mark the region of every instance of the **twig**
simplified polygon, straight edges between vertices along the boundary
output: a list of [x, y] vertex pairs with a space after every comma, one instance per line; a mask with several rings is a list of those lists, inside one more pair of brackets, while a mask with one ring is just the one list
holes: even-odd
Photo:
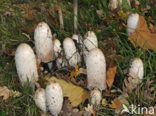
[[64, 29], [64, 25], [63, 18], [62, 9], [61, 5], [62, 7], [62, 0], [58, 0], [58, 4], [57, 2], [58, 6], [58, 11], [60, 24], [60, 29]]
[[74, 0], [73, 2], [74, 14], [74, 33], [78, 32], [77, 31], [78, 25], [78, 15], [77, 17], [78, 11], [78, 0]]

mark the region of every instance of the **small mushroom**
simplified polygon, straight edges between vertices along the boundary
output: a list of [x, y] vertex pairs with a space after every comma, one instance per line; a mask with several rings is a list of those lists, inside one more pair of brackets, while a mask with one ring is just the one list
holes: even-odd
[[90, 94], [90, 101], [92, 105], [97, 106], [99, 105], [102, 99], [101, 90], [100, 92], [98, 88], [96, 88], [92, 90]]
[[85, 38], [83, 42], [83, 52], [84, 62], [86, 62], [86, 56], [90, 53], [88, 52], [94, 48], [97, 48], [98, 46], [98, 41], [96, 36], [94, 32], [90, 31], [89, 31], [85, 34], [84, 38]]
[[137, 28], [139, 20], [139, 14], [135, 13], [133, 13], [128, 16], [127, 25], [127, 33], [129, 37], [133, 32], [135, 32], [136, 27]]
[[108, 6], [110, 10], [114, 10], [120, 6], [122, 6], [122, 0], [109, 0], [109, 5]]
[[[108, 6], [110, 10], [114, 10], [118, 8], [122, 8], [124, 6], [122, 4], [124, 3], [122, 2], [123, 0], [109, 0], [109, 5]], [[124, 1], [128, 3], [127, 4], [130, 8], [131, 6], [130, 0], [124, 0]]]
[[61, 86], [57, 83], [55, 82], [49, 82], [47, 86], [46, 87], [46, 97], [48, 109], [51, 113], [52, 115], [57, 116], [58, 116], [58, 115], [60, 112], [62, 108], [63, 102], [63, 95]]
[[38, 88], [35, 93], [34, 98], [35, 103], [37, 107], [41, 109], [45, 114], [47, 110], [46, 109], [46, 103], [45, 90], [42, 88]]
[[98, 41], [96, 36], [94, 32], [93, 31], [89, 31], [85, 34], [84, 39], [85, 37], [84, 42], [85, 49], [86, 47], [88, 51], [89, 49], [89, 51], [94, 48], [98, 47]]
[[54, 52], [53, 47], [52, 34], [50, 29], [48, 25], [44, 22], [40, 22], [35, 29], [34, 33], [35, 47], [37, 55], [38, 58], [41, 59], [42, 62], [46, 63], [50, 62], [49, 65], [51, 68], [52, 66], [51, 67], [52, 63], [51, 62], [54, 58]]
[[53, 41], [54, 45], [54, 50], [55, 58], [58, 58], [62, 50], [60, 41], [58, 39], [54, 39]]
[[66, 66], [67, 66], [67, 62], [65, 58], [61, 56], [57, 58], [56, 63], [58, 69], [60, 69]]
[[144, 75], [144, 68], [142, 60], [140, 58], [136, 58], [132, 61], [129, 71], [129, 76], [134, 77], [132, 78], [137, 78], [142, 79]]
[[69, 38], [66, 38], [63, 42], [63, 46], [66, 58], [68, 61], [70, 66], [76, 67], [74, 66], [79, 63], [81, 60], [80, 61], [80, 57], [79, 53], [78, 53], [73, 40]]
[[87, 76], [88, 85], [87, 86], [89, 90], [90, 88], [90, 90], [94, 88], [97, 88], [101, 90], [101, 91], [105, 89], [106, 87], [106, 66], [105, 57], [101, 50], [97, 48], [93, 48], [95, 49], [92, 49], [89, 53], [86, 58]]
[[19, 79], [22, 85], [27, 82], [28, 79], [30, 84], [33, 88], [35, 85], [35, 83], [38, 79], [38, 74], [37, 69], [36, 58], [34, 53], [32, 49], [28, 44], [24, 43], [23, 43], [21, 44], [17, 47], [17, 49], [15, 55], [15, 59], [16, 67]]

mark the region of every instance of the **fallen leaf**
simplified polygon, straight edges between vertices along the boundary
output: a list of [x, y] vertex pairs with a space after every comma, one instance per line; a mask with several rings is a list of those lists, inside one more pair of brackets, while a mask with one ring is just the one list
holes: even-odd
[[141, 47], [144, 49], [151, 49], [156, 50], [156, 33], [151, 33], [148, 28], [146, 22], [146, 21], [143, 16], [140, 16], [138, 25], [134, 33], [129, 36], [129, 38], [128, 38], [133, 45], [135, 47], [136, 47], [136, 43]]
[[113, 62], [115, 61], [111, 61], [110, 64], [110, 65], [106, 73], [106, 81], [109, 88], [111, 88], [113, 84], [116, 72], [117, 68], [117, 65]]
[[47, 79], [45, 78], [47, 81], [57, 81], [55, 82], [59, 83], [62, 88], [64, 97], [68, 97], [71, 102], [71, 103], [73, 106], [74, 107], [80, 104], [81, 103], [82, 103], [88, 98], [89, 94], [89, 92], [81, 87], [75, 85], [70, 82], [67, 82], [62, 79], [57, 79], [56, 77], [52, 77]]
[[120, 109], [120, 107], [121, 107], [123, 103], [122, 104], [122, 100], [121, 100], [118, 98], [110, 102], [113, 104], [109, 104], [109, 107], [115, 109]]
[[150, 23], [149, 26], [149, 28], [152, 33], [156, 33], [156, 27]]
[[70, 79], [74, 77], [78, 76], [79, 72], [79, 71], [78, 67], [79, 69], [78, 65], [75, 65], [75, 70], [71, 72], [69, 77]]
[[0, 88], [0, 97], [3, 97], [3, 100], [7, 100], [10, 96], [15, 97], [17, 97], [21, 95], [21, 93], [17, 91], [10, 90], [5, 86], [1, 87]]
[[103, 98], [102, 101], [102, 105], [104, 106], [108, 105], [107, 100]]

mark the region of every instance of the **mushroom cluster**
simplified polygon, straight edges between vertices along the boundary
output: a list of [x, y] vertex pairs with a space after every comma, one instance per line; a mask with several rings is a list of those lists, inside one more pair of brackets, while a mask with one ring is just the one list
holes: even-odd
[[[48, 65], [50, 71], [54, 68], [53, 61], [57, 62], [56, 63], [56, 68], [60, 69], [67, 66], [75, 67], [76, 64], [81, 64], [82, 58], [85, 63], [87, 72], [87, 87], [90, 91], [90, 100], [91, 104], [95, 105], [99, 105], [101, 101], [102, 97], [102, 91], [107, 88], [106, 81], [106, 63], [105, 56], [102, 51], [98, 47], [98, 41], [96, 36], [93, 31], [89, 31], [84, 35], [84, 39], [78, 35], [74, 34], [71, 39], [68, 37], [64, 39], [62, 48], [61, 43], [58, 39], [52, 37], [52, 33], [49, 26], [44, 22], [40, 22], [35, 29], [34, 33], [35, 47], [36, 52], [33, 52], [32, 48], [27, 44], [23, 43], [19, 45], [16, 51], [15, 58], [16, 66], [19, 79], [22, 85], [28, 81], [30, 86], [34, 87], [38, 80], [37, 63], [36, 59], [39, 59], [44, 63]], [[63, 95], [61, 86], [55, 82], [49, 82], [45, 90], [42, 88], [38, 88], [35, 93], [34, 98], [36, 105], [45, 113], [49, 110], [53, 115], [57, 116], [62, 109], [63, 99]], [[143, 79], [143, 64], [141, 60], [137, 59], [132, 62], [129, 75], [132, 76], [137, 75], [139, 79]], [[136, 28], [138, 19], [138, 15], [133, 13], [128, 20], [128, 26], [127, 33], [130, 34], [134, 31], [130, 28]], [[135, 19], [132, 17], [135, 16], [136, 22], [132, 24], [131, 19]], [[35, 53], [36, 53], [37, 58], [35, 57]]]

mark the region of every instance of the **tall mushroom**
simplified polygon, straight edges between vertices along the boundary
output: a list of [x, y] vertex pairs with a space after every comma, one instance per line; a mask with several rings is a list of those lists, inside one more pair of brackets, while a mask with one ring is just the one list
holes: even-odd
[[47, 104], [48, 108], [52, 115], [57, 116], [58, 116], [58, 115], [60, 112], [62, 108], [63, 102], [63, 95], [61, 86], [57, 83], [55, 82], [49, 82], [49, 83], [46, 87], [46, 96]]
[[78, 53], [73, 40], [69, 38], [65, 38], [65, 40], [63, 42], [63, 46], [66, 58], [68, 61], [70, 66], [76, 67], [74, 66], [80, 62], [80, 57], [79, 53]]
[[127, 33], [129, 37], [133, 32], [135, 32], [136, 27], [137, 28], [139, 20], [139, 14], [135, 13], [133, 13], [128, 16], [127, 25]]
[[35, 85], [35, 83], [38, 79], [38, 74], [37, 69], [36, 58], [34, 53], [32, 49], [28, 44], [24, 43], [23, 43], [21, 44], [17, 47], [17, 49], [15, 55], [15, 59], [16, 67], [19, 79], [22, 85], [27, 82], [28, 79], [30, 84], [33, 88]]
[[87, 76], [88, 85], [87, 86], [89, 90], [90, 88], [90, 90], [94, 88], [97, 88], [101, 90], [101, 91], [105, 89], [106, 87], [106, 64], [105, 57], [101, 50], [97, 48], [93, 48], [95, 49], [92, 49], [89, 53], [86, 58]]
[[52, 62], [51, 62], [54, 58], [54, 52], [53, 47], [52, 34], [50, 29], [48, 25], [44, 22], [40, 22], [35, 29], [34, 33], [35, 47], [37, 55], [38, 58], [41, 59], [42, 62], [47, 63], [48, 63], [49, 68], [51, 69], [52, 67]]
[[47, 110], [46, 109], [46, 101], [45, 90], [42, 88], [38, 88], [35, 93], [34, 98], [35, 103], [37, 107], [41, 109], [45, 114]]

